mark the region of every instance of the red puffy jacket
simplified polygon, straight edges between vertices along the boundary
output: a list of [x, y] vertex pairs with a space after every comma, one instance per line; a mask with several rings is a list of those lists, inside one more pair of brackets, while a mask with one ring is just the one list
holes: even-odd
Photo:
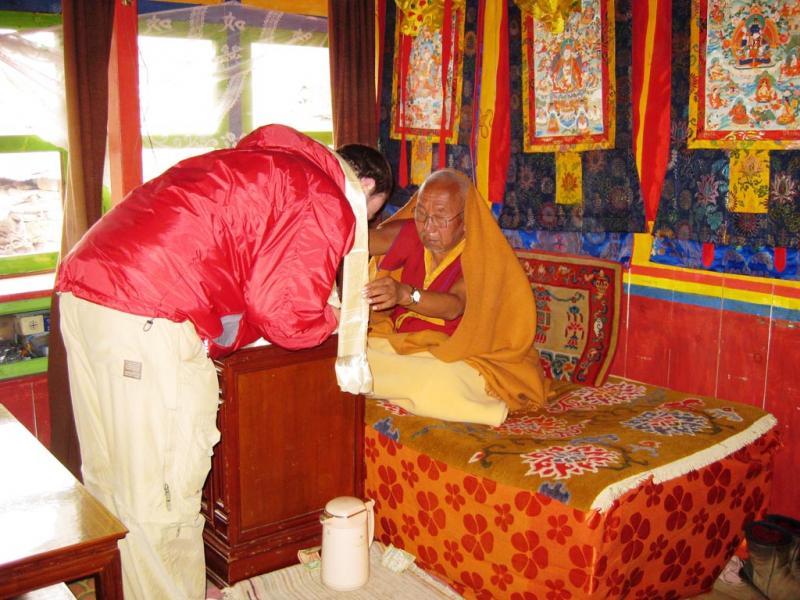
[[[335, 329], [336, 321], [327, 301], [339, 262], [353, 244], [355, 219], [344, 193], [345, 176], [335, 156], [325, 147], [287, 126], [271, 125], [256, 129], [233, 149], [219, 150], [185, 160], [130, 193], [88, 231], [60, 265], [56, 285], [57, 291], [70, 291], [77, 297], [131, 314], [192, 322], [201, 338], [207, 341], [211, 356], [221, 356], [261, 337], [291, 350], [320, 344]], [[221, 340], [224, 320], [232, 323]]]

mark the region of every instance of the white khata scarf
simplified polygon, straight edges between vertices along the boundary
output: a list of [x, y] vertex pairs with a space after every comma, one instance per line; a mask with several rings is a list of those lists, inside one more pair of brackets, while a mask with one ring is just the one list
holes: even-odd
[[[341, 309], [338, 331], [338, 348], [335, 370], [340, 390], [354, 394], [368, 393], [372, 391], [373, 380], [366, 354], [367, 333], [369, 322], [369, 306], [361, 291], [368, 281], [369, 252], [368, 247], [368, 224], [366, 199], [358, 178], [348, 164], [340, 157], [336, 155], [345, 174], [345, 194], [356, 219], [354, 243], [351, 250], [344, 258]], [[337, 295], [334, 283], [333, 297]]]

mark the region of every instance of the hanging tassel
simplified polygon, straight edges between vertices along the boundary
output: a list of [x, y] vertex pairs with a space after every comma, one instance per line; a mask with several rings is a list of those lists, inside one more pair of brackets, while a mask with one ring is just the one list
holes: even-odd
[[400, 103], [398, 119], [398, 125], [401, 132], [399, 169], [398, 178], [398, 185], [402, 188], [406, 188], [409, 184], [407, 147], [406, 134], [405, 111], [407, 95], [407, 85], [411, 39], [409, 35], [401, 34], [400, 75]]
[[705, 242], [702, 246], [702, 263], [704, 267], [709, 268], [712, 264], [714, 259], [715, 251], [715, 246], [713, 243]]
[[447, 112], [448, 84], [448, 73], [450, 69], [451, 55], [451, 45], [453, 36], [452, 19], [452, 0], [445, 0], [444, 11], [442, 37], [442, 103], [438, 155], [438, 168], [442, 169], [446, 167], [446, 146], [448, 117]]
[[786, 247], [776, 246], [774, 249], [774, 267], [777, 273], [781, 273], [785, 270], [787, 261], [787, 251]]

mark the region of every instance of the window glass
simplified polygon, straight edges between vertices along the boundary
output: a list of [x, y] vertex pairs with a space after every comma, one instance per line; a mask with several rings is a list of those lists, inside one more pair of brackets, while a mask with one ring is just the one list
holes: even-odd
[[61, 192], [61, 156], [58, 151], [45, 152], [34, 152], [0, 153], [0, 257], [7, 257], [58, 252], [60, 244], [62, 213]]
[[60, 55], [44, 53], [40, 49], [54, 49], [61, 39], [53, 31], [39, 31], [2, 37], [3, 58], [0, 62], [0, 136], [19, 135], [42, 135], [51, 141], [55, 137], [52, 132], [55, 108], [52, 104], [58, 100], [56, 93], [63, 99], [63, 82], [60, 72], [62, 67], [58, 62]]
[[184, 159], [206, 153], [214, 149], [209, 147], [182, 147], [178, 148], [146, 148], [143, 150], [142, 159], [143, 181], [148, 181], [159, 175], [172, 166]]
[[143, 135], [176, 135], [195, 134], [206, 135], [214, 133], [219, 125], [217, 102], [215, 47], [212, 40], [148, 36], [139, 36], [139, 66], [140, 106]]
[[272, 123], [280, 123], [289, 125], [301, 131], [332, 131], [332, 117], [328, 47], [295, 46], [276, 44], [254, 43], [252, 47], [253, 67], [252, 79], [253, 91], [253, 122], [258, 125]]
[[62, 217], [62, 169], [65, 160], [66, 122], [64, 107], [63, 60], [60, 28], [26, 30], [25, 26], [36, 26], [38, 18], [22, 19], [23, 27], [7, 24], [8, 14], [3, 13], [4, 27], [0, 37], [0, 165], [0, 276], [24, 274], [54, 269], [60, 245]]

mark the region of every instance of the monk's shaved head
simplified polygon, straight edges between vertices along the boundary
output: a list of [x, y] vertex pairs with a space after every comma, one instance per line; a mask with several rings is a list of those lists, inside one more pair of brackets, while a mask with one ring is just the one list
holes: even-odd
[[464, 210], [467, 196], [472, 185], [469, 179], [459, 171], [450, 168], [446, 168], [434, 172], [428, 176], [419, 189], [418, 194], [421, 196], [425, 195], [426, 191], [431, 191], [435, 188], [439, 190], [447, 190], [453, 203], [452, 206], [454, 212], [460, 212]]

